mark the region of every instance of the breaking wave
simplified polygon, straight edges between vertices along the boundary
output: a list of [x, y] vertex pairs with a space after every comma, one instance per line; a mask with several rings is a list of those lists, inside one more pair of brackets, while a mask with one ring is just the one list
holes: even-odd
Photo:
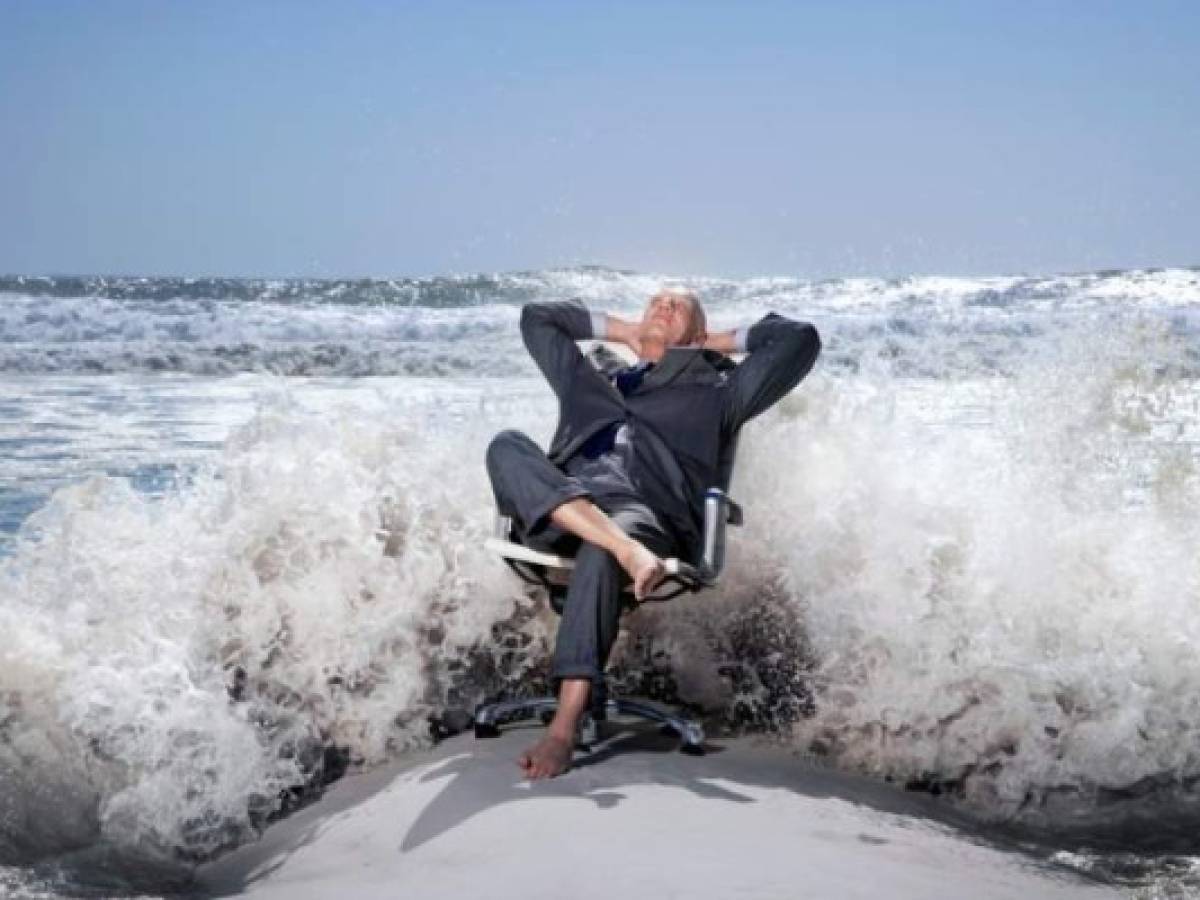
[[[1123, 836], [1128, 846], [1195, 852], [1200, 748], [1200, 565], [1200, 394], [1190, 313], [1199, 300], [1194, 271], [1085, 275], [1057, 295], [1046, 280], [959, 279], [859, 292], [785, 280], [707, 284], [715, 320], [748, 320], [770, 307], [797, 314], [810, 301], [831, 350], [807, 383], [747, 429], [732, 490], [748, 511], [720, 591], [640, 611], [614, 658], [617, 675], [656, 695], [693, 704], [725, 726], [777, 730], [801, 753], [955, 798], [983, 819], [1063, 834]], [[158, 496], [102, 475], [60, 490], [26, 520], [0, 573], [0, 783], [0, 863], [23, 863], [108, 846], [162, 860], [196, 860], [241, 841], [351, 765], [376, 763], [433, 739], [445, 711], [544, 677], [555, 624], [482, 548], [493, 506], [481, 459], [493, 432], [515, 426], [545, 440], [555, 405], [520, 358], [515, 307], [490, 299], [471, 309], [368, 308], [356, 319], [342, 301], [304, 309], [332, 316], [324, 331], [300, 314], [291, 324], [306, 338], [328, 339], [331, 329], [461, 354], [444, 374], [469, 394], [474, 376], [515, 375], [517, 392], [480, 392], [468, 415], [428, 415], [407, 407], [346, 402], [308, 410], [284, 391], [233, 432], [208, 464]], [[286, 315], [244, 297], [201, 329], [193, 300], [153, 298], [195, 334], [254, 328], [281, 341]], [[109, 298], [103, 326], [110, 346], [163, 346], [170, 328], [147, 338], [123, 299]], [[52, 350], [67, 324], [16, 317], [26, 299], [6, 300], [2, 332]], [[543, 274], [632, 310], [639, 299], [603, 293], [627, 275]], [[58, 300], [85, 321], [98, 300]]]

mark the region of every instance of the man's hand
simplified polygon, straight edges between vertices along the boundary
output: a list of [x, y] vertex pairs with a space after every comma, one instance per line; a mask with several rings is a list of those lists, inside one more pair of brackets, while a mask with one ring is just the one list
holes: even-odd
[[607, 319], [607, 339], [627, 346], [640, 358], [642, 354], [641, 329], [641, 323], [626, 321], [608, 314]]
[[723, 331], [725, 332], [711, 333], [706, 335], [703, 345], [704, 348], [728, 354], [738, 352], [736, 336], [736, 330]]

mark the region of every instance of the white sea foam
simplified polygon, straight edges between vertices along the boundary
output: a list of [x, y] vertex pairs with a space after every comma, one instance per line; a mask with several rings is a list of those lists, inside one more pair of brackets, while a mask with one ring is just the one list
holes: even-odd
[[[482, 470], [484, 438], [459, 421], [451, 435], [419, 430], [416, 420], [380, 425], [382, 408], [327, 409], [315, 416], [281, 400], [270, 404], [231, 437], [216, 469], [179, 493], [153, 501], [115, 479], [99, 478], [60, 491], [26, 526], [37, 538], [20, 543], [0, 579], [0, 628], [8, 636], [3, 651], [5, 741], [0, 744], [0, 771], [24, 772], [26, 783], [63, 783], [57, 810], [65, 842], [79, 838], [73, 813], [98, 799], [100, 833], [121, 844], [205, 852], [245, 834], [252, 810], [271, 810], [281, 789], [304, 782], [305, 747], [344, 746], [358, 762], [374, 763], [424, 738], [437, 692], [431, 693], [430, 673], [485, 636], [492, 620], [512, 612], [512, 590], [497, 561], [484, 554], [480, 538], [490, 526], [490, 502]], [[30, 818], [42, 792], [30, 790], [7, 820]]]
[[[1120, 814], [1097, 806], [1102, 789], [1125, 790], [1155, 778], [1170, 788], [1200, 774], [1200, 667], [1195, 652], [1200, 633], [1193, 610], [1200, 596], [1197, 443], [1200, 439], [1199, 384], [1165, 381], [1155, 373], [1182, 346], [1154, 329], [1135, 341], [1124, 334], [1090, 334], [1069, 353], [1008, 380], [906, 391], [883, 383], [849, 385], [819, 378], [787, 401], [773, 424], [745, 442], [738, 485], [753, 512], [746, 533], [752, 572], [780, 570], [815, 655], [816, 712], [795, 730], [798, 747], [818, 747], [841, 764], [906, 780], [930, 777], [959, 785], [975, 808], [998, 818], [1016, 814], [1061, 824], [1076, 818], [1092, 822]], [[946, 427], [935, 420], [957, 390], [972, 393], [958, 408], [983, 408], [987, 427]], [[1151, 438], [1160, 426], [1174, 434], [1171, 442]]]

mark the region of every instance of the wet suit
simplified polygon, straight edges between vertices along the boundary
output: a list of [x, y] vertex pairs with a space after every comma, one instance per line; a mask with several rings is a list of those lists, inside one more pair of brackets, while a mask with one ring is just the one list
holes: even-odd
[[720, 352], [695, 348], [669, 348], [657, 364], [626, 369], [612, 352], [597, 352], [590, 361], [578, 350], [577, 340], [605, 339], [604, 318], [575, 301], [528, 303], [521, 312], [521, 331], [526, 346], [559, 400], [559, 421], [547, 454], [522, 432], [507, 430], [497, 435], [487, 449], [487, 466], [499, 512], [512, 517], [522, 543], [563, 553], [578, 549], [558, 632], [553, 669], [553, 678], [588, 678], [602, 685], [604, 667], [616, 637], [627, 576], [611, 554], [560, 530], [548, 519], [552, 509], [576, 497], [588, 497], [630, 535], [660, 557], [697, 558], [702, 537], [704, 491], [713, 485], [727, 487], [739, 428], [788, 393], [810, 371], [821, 346], [815, 327], [771, 313], [738, 334], [738, 346], [748, 354], [738, 366]]

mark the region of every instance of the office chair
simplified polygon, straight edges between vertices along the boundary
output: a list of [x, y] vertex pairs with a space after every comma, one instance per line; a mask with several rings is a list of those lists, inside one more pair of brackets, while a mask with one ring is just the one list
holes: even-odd
[[[724, 566], [726, 525], [742, 525], [742, 508], [719, 486], [706, 490], [704, 508], [704, 526], [700, 558], [691, 562], [673, 558], [664, 560], [667, 574], [663, 582], [646, 600], [669, 600], [682, 595], [716, 587]], [[525, 582], [545, 590], [555, 611], [561, 614], [574, 561], [572, 557], [545, 552], [519, 543], [511, 518], [497, 515], [495, 536], [486, 540], [486, 546], [500, 555], [512, 570]], [[582, 718], [577, 744], [590, 746], [597, 738], [597, 723], [617, 715], [633, 716], [659, 723], [665, 732], [680, 736], [682, 752], [698, 755], [703, 753], [704, 733], [699, 723], [645, 702], [611, 696], [606, 686], [593, 689], [589, 711]], [[557, 697], [547, 696], [495, 702], [478, 706], [474, 716], [474, 735], [480, 739], [498, 736], [500, 723], [538, 716], [547, 723], [557, 709]], [[720, 468], [727, 475], [731, 469], [734, 442], [730, 444], [727, 462]]]

